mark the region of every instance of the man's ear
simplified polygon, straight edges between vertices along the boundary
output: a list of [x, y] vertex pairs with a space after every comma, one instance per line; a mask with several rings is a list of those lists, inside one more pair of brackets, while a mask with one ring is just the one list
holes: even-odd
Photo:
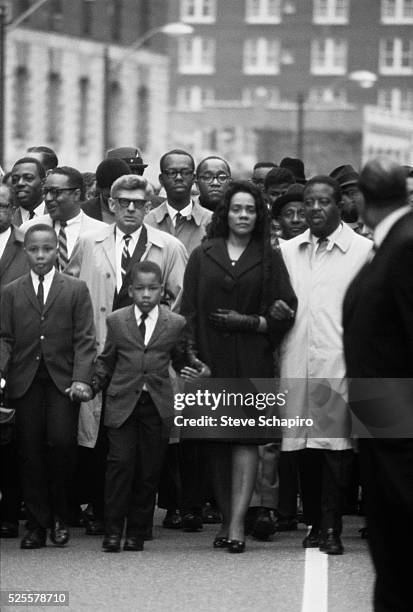
[[128, 293], [129, 297], [133, 298], [133, 289], [132, 285], [129, 285], [128, 288]]
[[108, 206], [110, 211], [113, 213], [115, 212], [116, 205], [115, 204], [115, 200], [114, 202], [113, 198], [109, 197], [108, 202]]
[[163, 174], [161, 172], [158, 177], [159, 183], [160, 183], [163, 188], [164, 186]]

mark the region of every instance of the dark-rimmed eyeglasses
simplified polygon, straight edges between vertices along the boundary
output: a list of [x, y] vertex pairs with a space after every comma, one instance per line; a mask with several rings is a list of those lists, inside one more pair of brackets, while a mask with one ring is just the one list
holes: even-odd
[[176, 179], [179, 173], [183, 178], [189, 178], [193, 176], [194, 176], [194, 171], [189, 169], [169, 169], [163, 170], [162, 174], [163, 174], [169, 178]]
[[211, 183], [216, 179], [219, 184], [223, 184], [229, 181], [230, 180], [230, 176], [223, 172], [218, 172], [220, 173], [215, 174], [208, 172], [205, 173], [200, 175], [197, 178], [202, 181], [207, 183]]
[[140, 210], [144, 208], [147, 204], [147, 200], [138, 199], [124, 198], [113, 198], [119, 205], [121, 208], [126, 209], [132, 204], [134, 208]]
[[62, 193], [66, 191], [73, 191], [80, 188], [76, 187], [66, 188], [46, 187], [43, 187], [42, 192], [44, 197], [45, 197], [50, 194], [51, 198], [57, 198]]

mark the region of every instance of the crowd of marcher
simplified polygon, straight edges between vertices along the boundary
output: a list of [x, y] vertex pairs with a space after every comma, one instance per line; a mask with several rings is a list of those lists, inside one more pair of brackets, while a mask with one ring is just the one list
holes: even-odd
[[[367, 536], [377, 573], [376, 610], [412, 610], [408, 566], [394, 560], [401, 552], [398, 524], [410, 525], [413, 514], [413, 437], [354, 440], [350, 407], [358, 406], [359, 395], [347, 380], [371, 378], [413, 379], [413, 168], [385, 160], [370, 160], [359, 173], [347, 163], [324, 175], [306, 177], [303, 161], [286, 157], [279, 162], [258, 162], [247, 176], [233, 179], [229, 162], [215, 154], [196, 163], [190, 153], [176, 148], [161, 156], [158, 190], [143, 175], [147, 167], [138, 148], [126, 147], [110, 150], [92, 174], [59, 164], [55, 153], [46, 146], [31, 146], [3, 177], [0, 189], [0, 272], [1, 296], [0, 373], [5, 382], [4, 405], [13, 410], [1, 448], [1, 537], [18, 538], [21, 515], [26, 520], [21, 549], [45, 547], [48, 529], [52, 543], [63, 547], [70, 539], [70, 526], [84, 526], [88, 536], [103, 536], [103, 551], [140, 551], [151, 538], [155, 504], [164, 509], [163, 528], [197, 532], [208, 522], [219, 525], [212, 547], [234, 553], [243, 553], [247, 534], [264, 541], [278, 531], [296, 530], [299, 519], [310, 526], [302, 544], [335, 556], [343, 553], [342, 518], [345, 513], [364, 512], [367, 518]], [[241, 392], [251, 379], [280, 379], [280, 389], [297, 381], [281, 416], [313, 421], [312, 428], [298, 426], [281, 436], [181, 439], [174, 424], [174, 392], [205, 379], [238, 379]], [[408, 383], [403, 406], [412, 416], [413, 396]], [[392, 403], [385, 398], [379, 408], [392, 413]]]

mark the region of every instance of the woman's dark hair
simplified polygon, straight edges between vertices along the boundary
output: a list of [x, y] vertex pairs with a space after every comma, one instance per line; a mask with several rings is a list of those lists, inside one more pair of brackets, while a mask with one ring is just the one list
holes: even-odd
[[272, 251], [270, 243], [269, 220], [269, 213], [260, 191], [253, 183], [243, 180], [235, 180], [227, 188], [222, 199], [217, 206], [212, 216], [210, 224], [207, 227], [206, 239], [217, 238], [227, 238], [229, 234], [228, 219], [228, 214], [232, 197], [237, 193], [241, 192], [250, 194], [254, 199], [257, 215], [256, 222], [252, 234], [252, 238], [260, 243], [262, 250], [262, 284], [260, 310], [259, 314], [263, 314], [269, 306], [271, 281], [272, 277]]
[[254, 229], [251, 236], [256, 239], [260, 239], [264, 237], [268, 231], [268, 212], [260, 191], [256, 186], [248, 181], [242, 180], [235, 180], [227, 188], [222, 199], [218, 204], [212, 216], [211, 221], [207, 228], [206, 238], [216, 238], [220, 237], [227, 238], [229, 233], [228, 220], [228, 214], [232, 197], [237, 193], [242, 192], [250, 194], [253, 198], [256, 206], [257, 217]]

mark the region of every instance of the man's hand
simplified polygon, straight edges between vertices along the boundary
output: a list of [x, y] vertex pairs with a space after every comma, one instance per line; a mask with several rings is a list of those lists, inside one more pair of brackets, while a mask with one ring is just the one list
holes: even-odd
[[269, 313], [271, 317], [277, 320], [285, 320], [294, 318], [295, 312], [282, 300], [276, 300], [270, 308]]
[[219, 309], [209, 315], [209, 320], [213, 327], [221, 330], [232, 331], [254, 331], [258, 330], [260, 323], [260, 319], [258, 315], [244, 315], [237, 312], [237, 311], [225, 309]]
[[208, 366], [199, 360], [197, 359], [199, 365], [196, 367], [185, 366], [180, 372], [180, 376], [186, 380], [191, 381], [201, 378], [209, 377], [211, 376], [211, 372]]
[[65, 390], [68, 395], [72, 401], [78, 401], [85, 402], [91, 400], [93, 397], [93, 393], [91, 388], [88, 384], [81, 382], [73, 381], [70, 388]]

